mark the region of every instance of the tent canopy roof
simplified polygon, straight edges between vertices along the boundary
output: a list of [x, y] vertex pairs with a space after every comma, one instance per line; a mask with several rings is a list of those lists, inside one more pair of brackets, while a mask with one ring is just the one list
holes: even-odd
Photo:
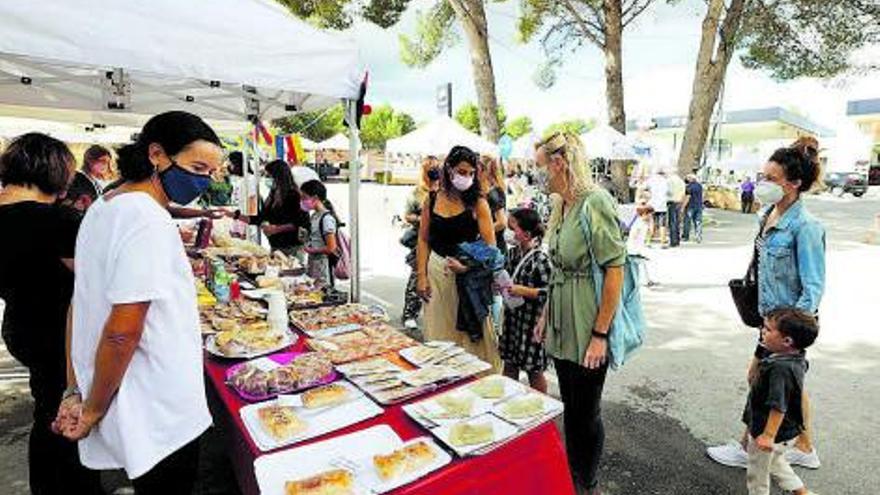
[[[35, 107], [49, 107], [92, 112], [91, 122], [104, 122], [110, 115], [129, 114], [150, 115], [172, 109], [189, 111], [208, 119], [243, 120], [254, 113], [267, 120], [295, 111], [318, 109], [344, 98], [356, 98], [364, 75], [356, 43], [352, 39], [320, 31], [297, 19], [270, 0], [213, 0], [207, 8], [204, 3], [175, 0], [117, 0], [109, 4], [104, 0], [47, 0], [40, 2], [5, 2], [0, 24], [0, 103]], [[258, 112], [247, 102], [259, 101]]]
[[497, 154], [497, 146], [481, 137], [469, 131], [452, 119], [446, 116], [440, 116], [421, 127], [404, 136], [387, 141], [386, 152], [391, 153], [399, 153], [433, 155], [446, 155], [454, 145], [462, 145], [482, 154]]

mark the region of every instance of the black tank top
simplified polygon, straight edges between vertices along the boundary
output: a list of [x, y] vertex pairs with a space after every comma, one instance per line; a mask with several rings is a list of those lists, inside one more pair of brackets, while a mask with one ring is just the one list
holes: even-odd
[[472, 209], [467, 208], [460, 214], [450, 217], [442, 217], [434, 211], [436, 193], [430, 193], [430, 220], [428, 240], [430, 249], [439, 255], [445, 257], [457, 255], [457, 245], [464, 242], [474, 242], [479, 236], [479, 228]]

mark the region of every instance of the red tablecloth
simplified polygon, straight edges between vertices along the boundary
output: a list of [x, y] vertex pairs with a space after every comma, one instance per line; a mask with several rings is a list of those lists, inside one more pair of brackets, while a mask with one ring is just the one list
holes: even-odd
[[[479, 457], [455, 460], [449, 465], [414, 483], [393, 491], [393, 495], [485, 495], [489, 494], [522, 495], [546, 494], [559, 495], [571, 495], [575, 493], [569, 472], [565, 450], [554, 423], [547, 423], [491, 453]], [[210, 382], [212, 409], [215, 421], [230, 440], [229, 453], [242, 492], [246, 495], [259, 494], [254, 474], [253, 460], [263, 454], [251, 439], [242, 422], [239, 411], [246, 403], [225, 383], [225, 371], [233, 363], [206, 355], [205, 372]], [[429, 432], [413, 421], [397, 405], [386, 408], [382, 415], [297, 445], [299, 446], [356, 431], [380, 424], [388, 424], [404, 441], [421, 436], [430, 436]], [[291, 348], [296, 351], [302, 348], [303, 339]]]

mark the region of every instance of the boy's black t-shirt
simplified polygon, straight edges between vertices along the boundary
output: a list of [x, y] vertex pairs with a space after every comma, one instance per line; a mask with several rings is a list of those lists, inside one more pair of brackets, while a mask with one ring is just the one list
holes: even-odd
[[65, 333], [67, 313], [73, 291], [74, 274], [60, 260], [73, 258], [76, 239], [80, 223], [80, 214], [66, 207], [27, 201], [8, 205], [0, 206], [0, 229], [4, 234], [0, 247], [0, 297], [7, 302], [2, 327], [2, 336], [10, 353], [30, 370], [32, 393], [39, 409], [44, 407], [49, 410], [36, 412], [54, 414], [53, 405], [59, 401], [66, 384]]
[[804, 423], [802, 407], [802, 398], [804, 379], [807, 368], [807, 362], [802, 354], [794, 355], [772, 355], [760, 361], [758, 376], [751, 388], [747, 404], [742, 419], [748, 425], [751, 436], [757, 437], [763, 434], [771, 410], [777, 410], [784, 413], [784, 419], [776, 435], [775, 442], [780, 443], [796, 438], [804, 429]]

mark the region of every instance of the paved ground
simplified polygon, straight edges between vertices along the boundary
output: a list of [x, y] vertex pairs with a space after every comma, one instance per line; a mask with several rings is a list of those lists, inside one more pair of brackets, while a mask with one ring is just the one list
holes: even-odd
[[[648, 342], [637, 358], [622, 370], [611, 374], [606, 389], [605, 412], [607, 439], [601, 478], [608, 494], [744, 494], [744, 472], [715, 465], [704, 457], [704, 445], [737, 437], [741, 431], [738, 419], [746, 392], [744, 376], [755, 334], [739, 325], [726, 288], [727, 279], [741, 275], [749, 257], [749, 243], [755, 228], [753, 217], [726, 212], [709, 211], [704, 244], [654, 252], [650, 268], [662, 286], [644, 292], [644, 300], [651, 327]], [[873, 411], [880, 409], [880, 385], [875, 377], [880, 367], [880, 335], [876, 322], [876, 296], [880, 282], [880, 247], [863, 243], [876, 213], [880, 213], [880, 193], [872, 190], [866, 198], [809, 197], [809, 208], [823, 221], [828, 231], [828, 289], [821, 308], [823, 326], [821, 338], [810, 352], [811, 370], [807, 379], [816, 407], [817, 443], [824, 467], [817, 471], [801, 472], [810, 487], [823, 494], [850, 495], [874, 493], [880, 482], [871, 439], [879, 433]], [[399, 314], [407, 270], [391, 218], [401, 211], [407, 188], [367, 185], [361, 195], [365, 300], [387, 305], [391, 314]], [[0, 348], [0, 485], [4, 494], [26, 494], [26, 441], [30, 405], [21, 371]], [[206, 478], [202, 493], [235, 493], [223, 465], [222, 443], [213, 436], [206, 446]], [[347, 195], [342, 185], [332, 185], [329, 193], [343, 212], [347, 209]], [[118, 485], [124, 481], [110, 475], [108, 485]]]

